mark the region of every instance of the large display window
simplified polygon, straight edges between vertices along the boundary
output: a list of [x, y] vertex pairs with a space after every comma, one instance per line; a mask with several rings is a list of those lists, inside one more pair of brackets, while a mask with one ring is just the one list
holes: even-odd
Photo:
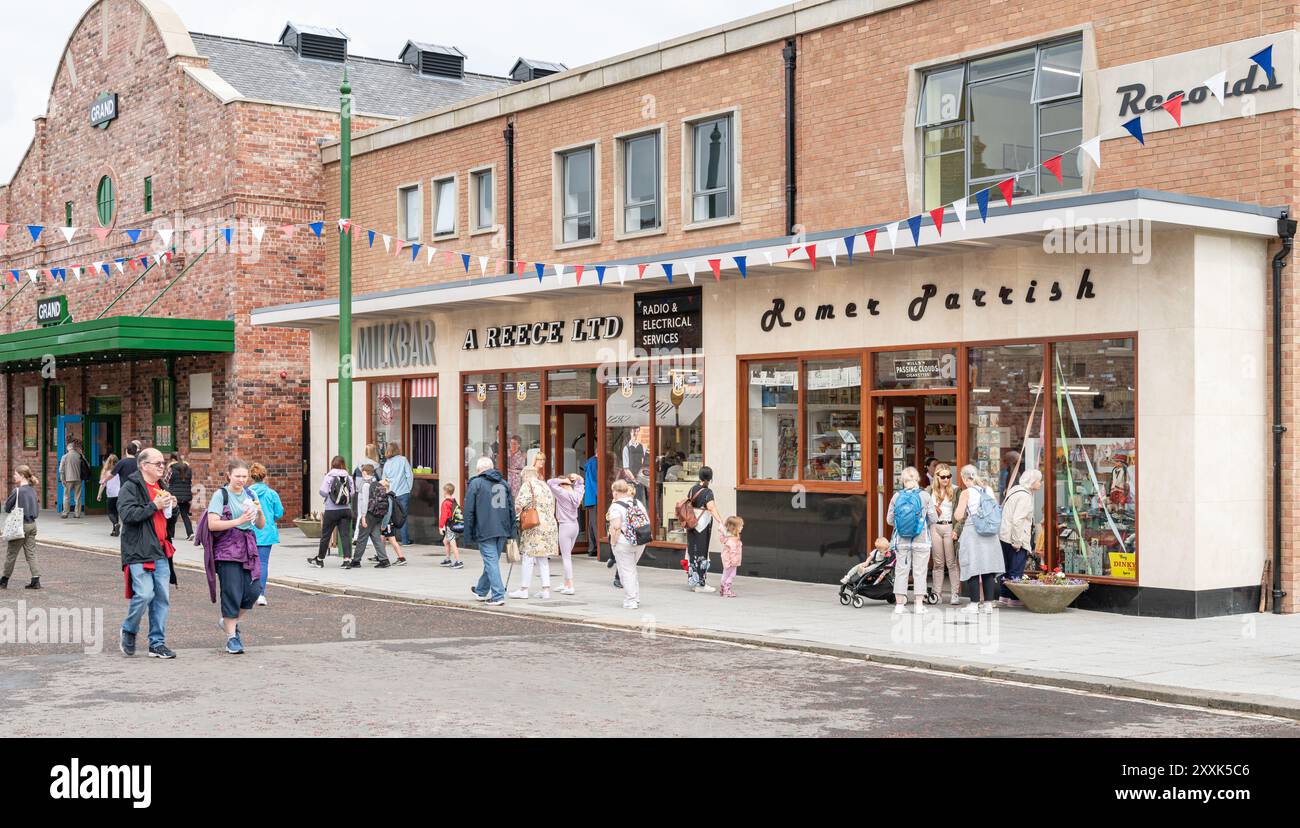
[[674, 513], [676, 503], [686, 498], [691, 487], [699, 482], [699, 470], [704, 464], [704, 390], [701, 370], [673, 368], [655, 371], [654, 385], [655, 407], [655, 460], [653, 472], [656, 488], [656, 507], [654, 517], [654, 537], [658, 540], [686, 544], [686, 529], [681, 526]]

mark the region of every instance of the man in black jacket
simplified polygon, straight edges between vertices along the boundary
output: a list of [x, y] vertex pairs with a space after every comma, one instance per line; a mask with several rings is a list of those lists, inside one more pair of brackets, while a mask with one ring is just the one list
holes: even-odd
[[476, 586], [471, 588], [476, 597], [490, 606], [504, 605], [505, 587], [501, 577], [499, 561], [507, 540], [516, 537], [514, 503], [507, 483], [495, 469], [490, 458], [484, 457], [478, 460], [476, 468], [477, 473], [468, 484], [463, 507], [465, 536], [468, 542], [476, 544], [483, 563], [483, 572]]
[[161, 484], [165, 466], [162, 454], [151, 448], [138, 453], [138, 471], [122, 481], [118, 502], [118, 510], [121, 522], [121, 558], [130, 604], [120, 632], [120, 648], [124, 655], [134, 656], [138, 629], [146, 607], [149, 613], [149, 656], [169, 660], [176, 655], [165, 645], [165, 628], [169, 607], [170, 543], [167, 539], [166, 512], [177, 508], [177, 501]]

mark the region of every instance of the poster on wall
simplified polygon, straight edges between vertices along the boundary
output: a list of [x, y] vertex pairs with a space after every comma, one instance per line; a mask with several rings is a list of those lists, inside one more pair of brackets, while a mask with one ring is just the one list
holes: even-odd
[[39, 428], [37, 415], [24, 415], [24, 449], [38, 449], [38, 436]]
[[190, 433], [189, 445], [191, 451], [207, 451], [211, 449], [210, 440], [210, 411], [206, 410], [191, 411], [189, 415]]

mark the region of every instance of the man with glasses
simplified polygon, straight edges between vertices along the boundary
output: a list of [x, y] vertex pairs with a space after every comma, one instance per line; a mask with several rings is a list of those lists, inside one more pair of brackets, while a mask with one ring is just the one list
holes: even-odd
[[120, 632], [119, 646], [124, 655], [131, 656], [135, 654], [137, 633], [145, 609], [149, 612], [149, 656], [164, 659], [174, 659], [176, 654], [165, 645], [165, 627], [168, 614], [171, 564], [174, 548], [167, 538], [166, 518], [177, 506], [177, 500], [160, 484], [166, 467], [163, 455], [154, 448], [142, 450], [133, 461], [138, 463], [138, 470], [123, 480], [118, 499], [118, 511], [121, 522], [121, 560], [130, 604]]

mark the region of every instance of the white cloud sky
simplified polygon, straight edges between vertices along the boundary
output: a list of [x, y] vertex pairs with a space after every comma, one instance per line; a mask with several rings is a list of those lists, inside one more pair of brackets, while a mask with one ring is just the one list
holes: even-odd
[[[393, 60], [408, 38], [459, 47], [468, 57], [468, 70], [504, 75], [518, 56], [561, 62], [573, 67], [782, 5], [778, 0], [657, 0], [649, 4], [592, 0], [481, 0], [464, 3], [398, 0], [166, 0], [191, 31], [273, 42], [287, 21], [338, 27], [350, 37], [350, 52]], [[0, 183], [8, 182], [31, 140], [34, 117], [44, 114], [54, 71], [71, 30], [90, 3], [86, 0], [43, 0], [20, 14], [8, 7], [0, 34]]]

